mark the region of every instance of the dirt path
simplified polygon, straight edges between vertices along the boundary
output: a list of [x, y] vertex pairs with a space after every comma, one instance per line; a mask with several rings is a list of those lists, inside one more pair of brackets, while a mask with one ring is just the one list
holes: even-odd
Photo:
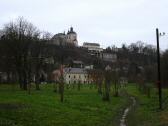
[[128, 114], [128, 113], [132, 107], [134, 107], [136, 103], [136, 101], [134, 97], [130, 97], [131, 101], [132, 99], [132, 104], [124, 110], [124, 112], [120, 121], [120, 126], [126, 126], [126, 118]]

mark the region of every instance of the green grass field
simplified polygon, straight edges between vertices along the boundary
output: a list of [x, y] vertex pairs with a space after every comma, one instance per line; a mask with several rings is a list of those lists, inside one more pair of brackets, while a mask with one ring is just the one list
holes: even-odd
[[[130, 111], [127, 120], [127, 124], [128, 122], [129, 126], [168, 126], [168, 103], [164, 103], [163, 106], [164, 109], [163, 110], [159, 110], [158, 96], [157, 89], [153, 88], [151, 90], [151, 96], [150, 98], [146, 95], [140, 92], [135, 85], [130, 85], [126, 88], [128, 93], [136, 98], [137, 102], [135, 107]], [[167, 95], [168, 97], [168, 89], [163, 89], [163, 100]]]
[[65, 89], [65, 96], [64, 103], [60, 103], [60, 97], [58, 93], [53, 92], [53, 85], [50, 84], [46, 85], [42, 85], [40, 91], [36, 91], [33, 87], [30, 96], [27, 91], [22, 91], [16, 86], [18, 85], [13, 86], [9, 85], [0, 85], [0, 125], [9, 126], [118, 126], [120, 117], [126, 104], [127, 99], [123, 96], [117, 97], [113, 97], [111, 92], [111, 98], [110, 102], [102, 101], [102, 97], [97, 93], [97, 88], [90, 89], [88, 86], [82, 87], [80, 91], [77, 90], [77, 88], [73, 89]]
[[[113, 97], [111, 90], [111, 98], [110, 102], [102, 101], [102, 97], [97, 93], [97, 89], [93, 88], [91, 90], [89, 86], [82, 86], [80, 91], [78, 91], [76, 86], [75, 89], [65, 89], [64, 101], [62, 104], [60, 101], [60, 94], [53, 92], [53, 85], [49, 84], [46, 85], [41, 85], [41, 91], [36, 91], [33, 86], [32, 88], [30, 96], [27, 91], [23, 91], [19, 89], [17, 85], [0, 85], [0, 126], [119, 126], [120, 120], [124, 110], [127, 106], [128, 107], [131, 103], [128, 96], [134, 96], [136, 99], [136, 105], [130, 111], [126, 120], [128, 126], [168, 126], [168, 104], [163, 104], [164, 108], [161, 112], [158, 108], [158, 96], [156, 88], [152, 88], [150, 98], [146, 95], [140, 92], [136, 86], [129, 84], [126, 88], [121, 90], [119, 97]], [[163, 95], [164, 97], [168, 96], [168, 89], [163, 89]], [[130, 95], [121, 95], [126, 91]]]

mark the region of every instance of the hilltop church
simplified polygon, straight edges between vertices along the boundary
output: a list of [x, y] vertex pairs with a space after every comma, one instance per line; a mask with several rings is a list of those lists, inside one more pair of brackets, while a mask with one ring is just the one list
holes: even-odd
[[69, 31], [68, 29], [67, 35], [64, 31], [64, 33], [59, 33], [53, 36], [51, 40], [51, 44], [60, 45], [71, 45], [78, 46], [77, 34], [73, 29], [73, 27], [71, 27]]

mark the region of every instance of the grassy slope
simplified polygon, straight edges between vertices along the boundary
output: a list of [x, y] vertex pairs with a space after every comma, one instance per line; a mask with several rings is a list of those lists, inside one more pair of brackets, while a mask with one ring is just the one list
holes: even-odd
[[[135, 108], [133, 108], [129, 114], [127, 121], [129, 125], [130, 126], [168, 126], [168, 107], [161, 111], [158, 108], [158, 98], [156, 89], [152, 89], [151, 94], [151, 98], [149, 98], [145, 95], [139, 92], [135, 86], [131, 85], [130, 84], [127, 88], [128, 93], [131, 95], [135, 96], [137, 100], [137, 103]], [[168, 96], [168, 90], [166, 89], [165, 89], [163, 94], [164, 98], [166, 96]], [[166, 105], [163, 106], [168, 106], [168, 104]]]
[[68, 89], [70, 90], [65, 89], [65, 103], [60, 103], [59, 99], [59, 95], [53, 92], [52, 85], [46, 86], [46, 85], [41, 87], [41, 91], [37, 91], [33, 90], [29, 96], [26, 91], [20, 91], [18, 87], [15, 87], [0, 85], [0, 123], [1, 125], [5, 123], [10, 125], [15, 124], [18, 126], [100, 126], [106, 126], [110, 124], [117, 125], [118, 117], [118, 112], [122, 112], [126, 99], [123, 97], [112, 97], [110, 102], [103, 102], [101, 98], [97, 93], [97, 89], [90, 89], [86, 87], [81, 88], [81, 91], [77, 91], [77, 89]]

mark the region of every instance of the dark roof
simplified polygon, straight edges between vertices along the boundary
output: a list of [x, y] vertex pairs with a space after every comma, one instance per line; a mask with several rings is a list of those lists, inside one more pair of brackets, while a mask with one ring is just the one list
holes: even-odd
[[58, 35], [65, 35], [65, 33], [57, 33], [59, 34], [55, 34]]
[[83, 64], [83, 62], [81, 61], [74, 60], [73, 63], [78, 64]]
[[100, 46], [100, 44], [98, 43], [92, 43], [84, 42], [83, 45], [89, 45], [96, 46]]
[[86, 74], [87, 73], [85, 69], [81, 68], [64, 68], [65, 73], [70, 73], [74, 74], [72, 73], [77, 74], [75, 73], [80, 74]]
[[73, 31], [73, 26], [72, 28], [71, 26], [70, 31], [69, 30], [67, 34], [75, 34], [77, 33]]
[[66, 33], [57, 33], [59, 34], [55, 34], [52, 38], [53, 39], [58, 38], [66, 35], [64, 34]]
[[72, 31], [73, 32], [70, 31], [66, 34], [76, 34], [76, 32]]

